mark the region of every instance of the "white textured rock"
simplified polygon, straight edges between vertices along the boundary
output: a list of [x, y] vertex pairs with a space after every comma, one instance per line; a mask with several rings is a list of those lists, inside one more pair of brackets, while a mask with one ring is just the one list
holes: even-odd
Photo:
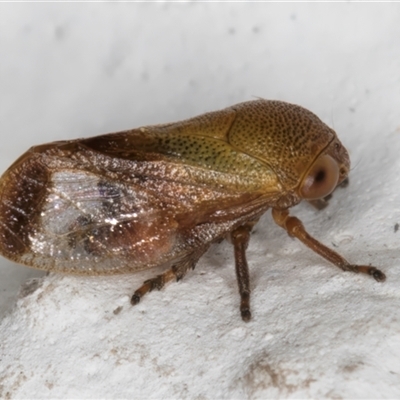
[[29, 146], [47, 141], [86, 136], [148, 124], [181, 119], [260, 96], [298, 103], [310, 109], [335, 128], [354, 160], [349, 188], [336, 191], [328, 209], [319, 212], [304, 204], [293, 208], [293, 213], [302, 219], [310, 233], [355, 263], [372, 263], [388, 274], [386, 283], [378, 283], [366, 276], [341, 272], [286, 235], [267, 214], [256, 227], [248, 253], [252, 276], [252, 321], [246, 324], [240, 319], [231, 245], [224, 243], [212, 247], [186, 279], [148, 296], [137, 307], [130, 307], [129, 296], [142, 281], [158, 272], [153, 270], [130, 276], [88, 278], [50, 275], [25, 285], [18, 300], [13, 302], [16, 282], [23, 283], [25, 269], [1, 259], [1, 308], [9, 310], [0, 323], [0, 398], [322, 398], [400, 398], [400, 261], [400, 230], [395, 232], [395, 224], [400, 222], [400, 45], [400, 4], [63, 4], [4, 4], [0, 5], [1, 34], [0, 39], [0, 103], [1, 166], [3, 170]]

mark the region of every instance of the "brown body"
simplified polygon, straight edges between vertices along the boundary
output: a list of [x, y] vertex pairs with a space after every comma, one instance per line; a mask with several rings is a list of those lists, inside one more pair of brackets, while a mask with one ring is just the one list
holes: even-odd
[[168, 268], [167, 272], [145, 283], [133, 296], [132, 301], [135, 305], [145, 293], [173, 278], [182, 278], [211, 244], [229, 235], [235, 248], [236, 269], [242, 301], [241, 310], [243, 319], [250, 319], [248, 270], [245, 254], [251, 228], [268, 208], [272, 208], [275, 221], [292, 235], [297, 237], [314, 250], [343, 269], [366, 272], [382, 281], [385, 275], [374, 267], [354, 266], [309, 236], [298, 219], [289, 216], [287, 209], [305, 199], [312, 202], [326, 197], [346, 178], [350, 164], [347, 153], [334, 132], [310, 112], [298, 106], [276, 101], [256, 100], [180, 122], [147, 127], [85, 139], [52, 143], [31, 148], [8, 169], [0, 180], [0, 253], [13, 261], [44, 270], [83, 274], [109, 274], [133, 272], [156, 266]]

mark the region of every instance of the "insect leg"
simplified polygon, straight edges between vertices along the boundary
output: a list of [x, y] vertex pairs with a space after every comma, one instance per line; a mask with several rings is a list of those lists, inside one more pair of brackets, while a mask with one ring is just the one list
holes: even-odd
[[329, 201], [332, 196], [331, 194], [324, 198], [313, 200], [308, 200], [308, 203], [318, 210], [321, 210], [325, 208], [329, 205]]
[[184, 277], [189, 269], [194, 269], [199, 259], [204, 252], [208, 249], [208, 244], [206, 247], [202, 247], [195, 252], [185, 257], [185, 259], [175, 265], [163, 273], [155, 277], [145, 281], [142, 286], [137, 289], [134, 293], [131, 298], [131, 304], [134, 305], [138, 304], [143, 296], [154, 289], [161, 290], [167, 282], [174, 280], [178, 281]]
[[338, 267], [345, 271], [360, 272], [371, 275], [376, 281], [384, 281], [386, 278], [385, 274], [378, 269], [372, 266], [356, 265], [351, 264], [339, 254], [325, 246], [307, 233], [301, 221], [297, 218], [289, 215], [288, 210], [282, 210], [272, 209], [272, 215], [276, 223], [288, 232], [289, 235], [297, 238], [307, 246], [314, 251]]
[[246, 251], [249, 241], [251, 231], [254, 224], [250, 222], [249, 224], [243, 225], [231, 232], [231, 240], [234, 246], [235, 266], [240, 296], [241, 297], [240, 310], [242, 319], [247, 322], [251, 319], [250, 302], [250, 286], [249, 271], [246, 256]]

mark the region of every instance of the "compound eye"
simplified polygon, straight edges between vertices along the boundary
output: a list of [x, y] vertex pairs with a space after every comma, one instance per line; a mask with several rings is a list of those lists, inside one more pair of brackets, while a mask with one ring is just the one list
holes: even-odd
[[303, 180], [300, 186], [300, 194], [303, 199], [312, 200], [323, 198], [331, 193], [336, 188], [339, 178], [339, 167], [336, 161], [328, 155], [323, 155], [317, 159]]

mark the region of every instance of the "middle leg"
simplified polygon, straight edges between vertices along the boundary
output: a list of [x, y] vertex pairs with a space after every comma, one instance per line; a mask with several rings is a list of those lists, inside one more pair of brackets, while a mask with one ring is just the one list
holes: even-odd
[[255, 223], [251, 222], [241, 226], [232, 231], [230, 237], [234, 247], [235, 265], [236, 273], [239, 289], [240, 299], [241, 297], [240, 310], [242, 319], [247, 322], [251, 319], [250, 302], [250, 284], [249, 271], [246, 256], [246, 249], [247, 249], [250, 237], [250, 233]]

